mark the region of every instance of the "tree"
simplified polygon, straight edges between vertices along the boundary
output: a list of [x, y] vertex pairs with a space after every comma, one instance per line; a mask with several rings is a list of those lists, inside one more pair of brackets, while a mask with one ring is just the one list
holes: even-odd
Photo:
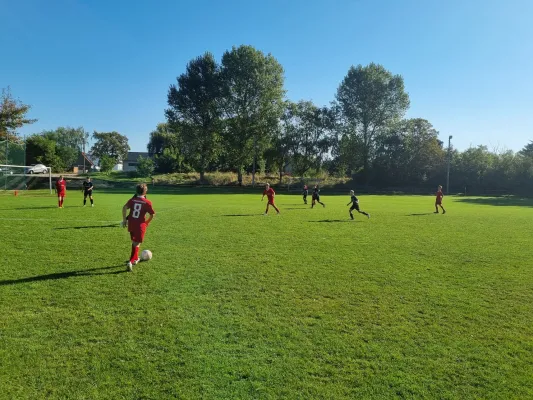
[[103, 155], [99, 160], [99, 164], [101, 172], [106, 173], [108, 173], [112, 170], [116, 163], [116, 159], [113, 157], [107, 155]]
[[56, 153], [56, 142], [41, 135], [33, 135], [26, 139], [26, 146], [27, 160], [28, 164], [41, 163], [52, 169], [52, 171], [62, 171], [64, 168], [62, 161]]
[[265, 55], [251, 46], [240, 46], [224, 53], [222, 60], [221, 76], [222, 88], [222, 103], [226, 125], [224, 135], [227, 155], [232, 165], [238, 172], [239, 183], [242, 184], [242, 172], [243, 168], [253, 162], [252, 177], [252, 183], [255, 184], [255, 168], [258, 157], [262, 155], [268, 146], [278, 126], [279, 119], [283, 112], [284, 80], [282, 67], [272, 55]]
[[153, 156], [155, 165], [155, 170], [160, 173], [170, 173], [179, 171], [182, 166], [184, 160], [181, 149], [183, 145], [183, 139], [179, 124], [173, 124], [171, 129], [169, 124], [165, 123], [157, 124], [156, 130], [151, 132], [149, 142], [147, 147], [150, 155]]
[[60, 127], [52, 131], [44, 131], [41, 135], [48, 139], [53, 140], [56, 144], [56, 153], [62, 164], [62, 170], [70, 169], [74, 164], [83, 150], [90, 134], [81, 127], [76, 128], [68, 127]]
[[0, 140], [10, 139], [11, 140], [17, 138], [16, 130], [24, 125], [33, 123], [37, 121], [37, 119], [30, 119], [25, 116], [30, 110], [31, 106], [24, 104], [18, 100], [14, 99], [11, 94], [9, 86], [7, 89], [2, 89], [2, 93], [0, 101]]
[[367, 177], [375, 146], [375, 137], [381, 133], [393, 122], [400, 119], [405, 113], [409, 106], [409, 96], [404, 90], [403, 78], [399, 75], [393, 75], [382, 66], [373, 63], [364, 67], [360, 65], [351, 68], [337, 90], [336, 98], [343, 124], [348, 127], [348, 132], [361, 138], [363, 164], [364, 172]]
[[296, 173], [303, 176], [308, 171], [312, 168], [319, 170], [323, 161], [324, 156], [328, 153], [332, 142], [330, 132], [333, 127], [333, 120], [330, 111], [326, 108], [319, 108], [309, 101], [301, 101], [292, 108], [293, 120], [296, 125], [294, 131], [295, 135], [293, 139], [292, 158]]
[[188, 161], [200, 174], [200, 180], [203, 181], [205, 172], [211, 162], [215, 161], [221, 150], [220, 130], [221, 124], [220, 96], [221, 91], [219, 67], [212, 54], [207, 52], [202, 56], [196, 58], [189, 62], [185, 73], [177, 77], [178, 85], [171, 85], [168, 94], [168, 103], [169, 107], [165, 112], [170, 125], [178, 124], [182, 129], [184, 155]]
[[113, 165], [126, 159], [129, 150], [128, 139], [127, 137], [116, 132], [105, 132], [99, 133], [95, 131], [92, 136], [96, 141], [92, 147], [91, 151], [94, 156], [100, 159], [100, 164], [104, 156], [110, 157], [113, 161]]
[[151, 158], [147, 157], [139, 156], [137, 160], [138, 165], [137, 166], [137, 170], [138, 174], [142, 177], [150, 177], [153, 175], [154, 169], [154, 162]]

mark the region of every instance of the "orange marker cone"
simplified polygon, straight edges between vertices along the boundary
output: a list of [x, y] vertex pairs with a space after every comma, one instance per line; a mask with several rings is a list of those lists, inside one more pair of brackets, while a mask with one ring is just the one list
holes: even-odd
[[18, 196], [18, 190], [15, 190], [14, 193], [15, 196]]

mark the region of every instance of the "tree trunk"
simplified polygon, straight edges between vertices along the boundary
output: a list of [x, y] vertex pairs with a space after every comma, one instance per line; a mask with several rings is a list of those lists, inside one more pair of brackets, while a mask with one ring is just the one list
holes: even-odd
[[238, 182], [239, 186], [242, 186], [242, 182], [243, 178], [242, 176], [241, 167], [239, 167], [238, 172]]
[[252, 187], [255, 187], [255, 182], [256, 164], [256, 154], [254, 154], [253, 162], [252, 175]]
[[206, 171], [202, 170], [200, 172], [200, 183], [203, 183], [204, 181], [205, 176], [205, 172]]
[[283, 169], [283, 163], [281, 163], [281, 166], [279, 168], [279, 183], [281, 186], [282, 181]]

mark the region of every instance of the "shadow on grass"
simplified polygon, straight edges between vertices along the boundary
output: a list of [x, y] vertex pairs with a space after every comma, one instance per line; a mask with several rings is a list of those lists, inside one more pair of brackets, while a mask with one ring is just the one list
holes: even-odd
[[284, 208], [284, 210], [303, 210], [310, 209], [310, 207], [306, 206], [301, 206], [303, 207], [293, 208]]
[[257, 214], [257, 213], [255, 214], [231, 214], [221, 215], [224, 217], [239, 217], [256, 216], [260, 216], [264, 214], [260, 213], [262, 214]]
[[[14, 284], [33, 282], [51, 280], [65, 279], [67, 278], [85, 276], [110, 275], [115, 275], [127, 272], [124, 264], [112, 266], [74, 271], [61, 272], [43, 275], [11, 280], [6, 280], [0, 281], [0, 286], [4, 286]], [[123, 269], [119, 271], [103, 272], [102, 271], [119, 268], [119, 267], [123, 267]]]
[[481, 205], [504, 206], [512, 206], [533, 207], [533, 199], [529, 198], [523, 198], [511, 196], [507, 196], [503, 197], [489, 197], [467, 198], [462, 198], [455, 200], [459, 202]]
[[56, 206], [41, 206], [39, 207], [26, 207], [12, 208], [8, 208], [0, 209], [0, 210], [4, 211], [5, 210], [13, 211], [14, 210], [30, 210], [49, 209], [58, 209], [58, 207]]
[[308, 222], [317, 223], [353, 223], [362, 222], [357, 220], [343, 219], [345, 220], [337, 219], [324, 219], [326, 220], [310, 221]]
[[406, 216], [423, 216], [436, 214], [433, 212], [429, 212], [431, 213], [421, 213], [409, 214]]
[[78, 229], [89, 229], [108, 228], [118, 228], [121, 226], [117, 223], [109, 225], [82, 226], [68, 227], [64, 227], [54, 228], [54, 230], [59, 230]]

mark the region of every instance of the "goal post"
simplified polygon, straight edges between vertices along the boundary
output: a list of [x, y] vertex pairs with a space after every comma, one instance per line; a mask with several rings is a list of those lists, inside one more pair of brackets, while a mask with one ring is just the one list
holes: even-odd
[[6, 190], [20, 190], [43, 189], [49, 189], [51, 194], [53, 193], [52, 186], [52, 171], [50, 167], [46, 167], [46, 171], [37, 171], [33, 174], [33, 168], [36, 166], [24, 166], [18, 165], [0, 164], [0, 184], [2, 189]]

